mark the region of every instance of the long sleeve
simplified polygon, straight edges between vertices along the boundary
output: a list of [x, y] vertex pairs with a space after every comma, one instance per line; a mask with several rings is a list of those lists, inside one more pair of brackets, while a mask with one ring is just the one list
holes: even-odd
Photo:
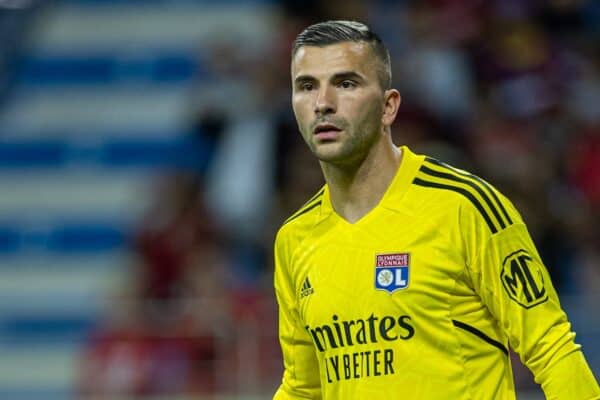
[[283, 356], [284, 370], [282, 382], [274, 397], [274, 400], [313, 399], [321, 399], [321, 393], [319, 367], [316, 357], [315, 348], [311, 339], [301, 322], [298, 312], [293, 280], [290, 275], [288, 244], [282, 236], [280, 231], [275, 242], [275, 261], [274, 284], [276, 296], [279, 308], [279, 338]]
[[508, 226], [496, 233], [490, 233], [477, 214], [466, 210], [461, 217], [467, 249], [468, 268], [474, 288], [479, 294], [483, 302], [498, 321], [502, 329], [508, 336], [511, 347], [519, 354], [522, 361], [533, 373], [548, 399], [600, 399], [600, 389], [584, 357], [579, 345], [574, 342], [575, 335], [565, 313], [562, 309], [548, 273], [520, 216], [509, 201], [503, 198], [502, 205], [506, 211]]

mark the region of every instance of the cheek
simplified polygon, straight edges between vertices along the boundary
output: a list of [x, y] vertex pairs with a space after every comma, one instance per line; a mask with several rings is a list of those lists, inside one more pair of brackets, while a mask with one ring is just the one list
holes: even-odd
[[292, 103], [293, 111], [298, 124], [301, 127], [309, 123], [310, 113], [310, 109], [308, 106], [306, 101], [294, 100]]
[[302, 113], [301, 112], [298, 102], [294, 101], [292, 103], [292, 107], [294, 115], [298, 123], [299, 121], [300, 123]]
[[381, 124], [382, 120], [383, 110], [376, 98], [372, 100], [367, 102], [362, 102], [355, 107], [354, 114], [357, 117], [356, 120], [358, 124], [371, 126]]

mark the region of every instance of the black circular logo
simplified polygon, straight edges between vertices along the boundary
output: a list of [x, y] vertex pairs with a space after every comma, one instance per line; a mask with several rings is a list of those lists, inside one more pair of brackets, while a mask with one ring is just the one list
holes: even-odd
[[511, 299], [526, 308], [531, 308], [544, 302], [548, 299], [548, 295], [544, 285], [543, 266], [538, 262], [532, 258], [526, 250], [521, 249], [510, 254], [504, 259], [502, 267], [501, 278], [502, 283], [507, 293]]

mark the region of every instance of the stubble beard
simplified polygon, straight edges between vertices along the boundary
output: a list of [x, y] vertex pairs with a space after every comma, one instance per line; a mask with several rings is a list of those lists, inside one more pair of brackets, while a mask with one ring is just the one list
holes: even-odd
[[[338, 126], [343, 129], [338, 139], [330, 142], [319, 142], [313, 134], [311, 127], [305, 134], [305, 139], [311, 151], [320, 162], [343, 167], [349, 167], [359, 164], [365, 159], [375, 142], [380, 139], [381, 133], [383, 129], [380, 118], [380, 110], [374, 109], [369, 112], [366, 118], [362, 120], [360, 125], [354, 126], [342, 120], [336, 120]], [[335, 122], [330, 119], [329, 122]]]

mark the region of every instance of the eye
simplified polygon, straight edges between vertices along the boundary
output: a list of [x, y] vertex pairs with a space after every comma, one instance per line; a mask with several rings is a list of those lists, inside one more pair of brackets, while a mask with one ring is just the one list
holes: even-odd
[[300, 88], [303, 91], [310, 91], [314, 89], [314, 84], [310, 82], [303, 82], [305, 83], [301, 83]]
[[340, 82], [339, 86], [344, 89], [351, 89], [356, 87], [356, 82], [355, 82], [351, 80], [344, 80]]

